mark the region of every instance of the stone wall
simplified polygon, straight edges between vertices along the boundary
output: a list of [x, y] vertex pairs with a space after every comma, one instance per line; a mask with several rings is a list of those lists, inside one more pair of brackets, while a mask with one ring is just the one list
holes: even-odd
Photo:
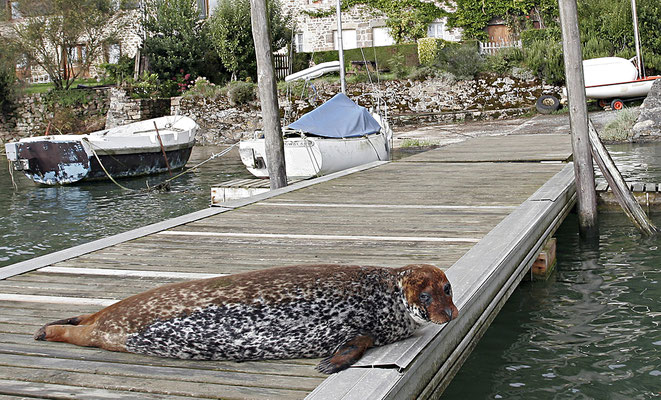
[[[384, 81], [378, 84], [360, 83], [348, 84], [347, 94], [360, 105], [368, 108], [377, 106], [377, 98], [371, 94], [376, 93], [387, 104], [391, 121], [394, 126], [432, 124], [515, 117], [531, 111], [537, 98], [543, 94], [557, 94], [561, 88], [546, 85], [534, 79], [524, 77], [516, 78], [497, 78], [493, 77], [466, 81], [456, 81], [445, 78], [436, 78], [423, 81]], [[198, 139], [199, 144], [233, 143], [241, 138], [249, 136], [262, 127], [261, 114], [258, 100], [243, 106], [232, 106], [224, 95], [215, 100], [196, 97], [178, 97], [170, 99], [130, 99], [122, 89], [110, 88], [99, 100], [108, 110], [106, 117], [106, 128], [165, 115], [185, 115], [195, 119], [201, 128]], [[17, 109], [16, 116], [5, 122], [0, 122], [0, 139], [5, 141], [27, 136], [43, 134], [52, 114], [46, 111], [41, 94], [24, 98]], [[304, 96], [288, 99], [282, 94], [279, 100], [283, 123], [289, 123], [318, 106], [340, 92], [339, 83], [317, 81], [313, 90], [309, 86]], [[301, 95], [302, 85], [291, 91]], [[91, 106], [89, 110], [96, 110], [103, 105]]]
[[635, 125], [633, 127], [633, 141], [644, 141], [661, 140], [661, 78], [655, 80], [649, 93], [640, 107], [640, 114]]
[[[424, 81], [385, 81], [376, 86], [366, 83], [349, 84], [347, 90], [348, 96], [362, 106], [369, 108], [377, 105], [376, 98], [370, 93], [378, 93], [381, 99], [385, 99], [393, 125], [416, 125], [491, 119], [503, 119], [522, 115], [533, 110], [536, 99], [543, 94], [558, 94], [560, 88], [543, 84], [535, 79], [515, 78], [489, 78], [456, 82], [438, 78]], [[251, 135], [262, 126], [259, 101], [241, 107], [231, 106], [225, 97], [212, 102], [208, 99], [184, 97], [173, 99], [171, 114], [190, 116], [201, 126], [199, 140], [200, 144], [230, 143]], [[307, 92], [308, 97], [291, 99], [281, 96], [279, 102], [284, 124], [289, 123], [318, 106], [340, 92], [339, 85], [321, 81], [315, 84], [316, 93], [310, 88]], [[292, 90], [298, 94], [302, 91]]]
[[171, 99], [134, 99], [130, 98], [126, 91], [120, 88], [111, 88], [109, 92], [109, 108], [106, 117], [106, 128], [111, 128], [130, 123], [166, 115], [170, 115], [171, 103]]
[[[25, 137], [37, 136], [45, 134], [48, 124], [55, 119], [56, 115], [48, 106], [48, 94], [44, 93], [39, 93], [26, 96], [20, 97], [15, 104], [13, 115], [9, 116], [4, 116], [0, 115], [0, 144]], [[108, 109], [109, 101], [108, 93], [107, 89], [90, 90], [89, 100], [84, 106], [76, 109], [76, 113], [80, 119], [96, 119], [99, 114], [105, 115]], [[61, 107], [57, 110], [61, 111]]]

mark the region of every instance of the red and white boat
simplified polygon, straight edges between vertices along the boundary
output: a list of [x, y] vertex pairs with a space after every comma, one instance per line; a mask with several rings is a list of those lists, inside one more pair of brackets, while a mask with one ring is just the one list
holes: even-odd
[[631, 60], [615, 57], [604, 57], [583, 61], [583, 66], [586, 89], [586, 98], [599, 99], [599, 105], [603, 107], [610, 105], [612, 109], [617, 110], [624, 108], [624, 101], [639, 99], [646, 97], [650, 90], [654, 81], [661, 76], [644, 76], [640, 77], [639, 71]]

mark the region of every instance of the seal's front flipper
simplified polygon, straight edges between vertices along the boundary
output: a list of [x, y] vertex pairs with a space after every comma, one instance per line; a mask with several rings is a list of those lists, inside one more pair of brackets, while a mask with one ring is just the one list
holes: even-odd
[[316, 368], [320, 372], [329, 374], [341, 371], [347, 368], [361, 358], [365, 351], [375, 343], [370, 335], [360, 335], [342, 344], [334, 354], [322, 360]]

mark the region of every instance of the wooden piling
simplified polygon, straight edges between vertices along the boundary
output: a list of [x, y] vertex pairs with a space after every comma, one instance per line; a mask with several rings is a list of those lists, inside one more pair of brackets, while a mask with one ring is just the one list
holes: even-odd
[[261, 105], [263, 125], [265, 137], [266, 154], [271, 190], [287, 186], [284, 152], [284, 143], [280, 123], [276, 81], [273, 63], [273, 58], [266, 4], [266, 0], [251, 0], [251, 22], [257, 63], [259, 96]]
[[580, 35], [578, 23], [576, 0], [558, 0], [561, 25], [569, 111], [576, 184], [579, 222], [579, 230], [582, 237], [587, 238], [598, 237], [597, 216], [597, 205], [593, 166], [588, 135], [588, 119], [583, 71]]

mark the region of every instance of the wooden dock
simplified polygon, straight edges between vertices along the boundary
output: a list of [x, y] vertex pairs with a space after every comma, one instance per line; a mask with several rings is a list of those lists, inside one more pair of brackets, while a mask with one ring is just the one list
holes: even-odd
[[[169, 399], [214, 398], [287, 399], [308, 397], [313, 399], [430, 398], [441, 392], [533, 262], [539, 250], [575, 202], [569, 135], [537, 135], [482, 137], [389, 163], [379, 162], [239, 200], [170, 220], [0, 269], [0, 398], [19, 396], [46, 398], [125, 399]], [[173, 360], [32, 340], [32, 334], [46, 322], [97, 310], [116, 301], [164, 283], [291, 264], [327, 262], [397, 266], [413, 263], [432, 263], [447, 269], [461, 317], [446, 326], [426, 326], [410, 339], [369, 351], [355, 367], [329, 377], [313, 370], [318, 360], [287, 360], [239, 363]]]

